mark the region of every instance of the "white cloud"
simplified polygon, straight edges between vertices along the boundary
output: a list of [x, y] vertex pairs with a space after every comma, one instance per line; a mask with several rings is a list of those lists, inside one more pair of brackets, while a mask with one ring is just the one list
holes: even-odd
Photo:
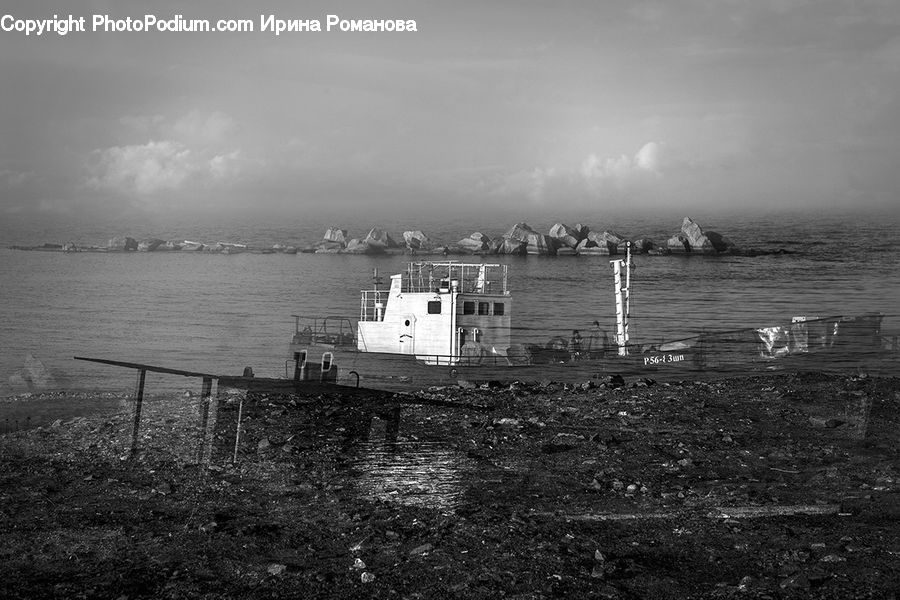
[[162, 192], [175, 192], [192, 187], [200, 187], [231, 182], [241, 171], [244, 161], [242, 149], [234, 147], [233, 133], [237, 130], [235, 120], [221, 112], [204, 113], [199, 111], [193, 111], [173, 121], [157, 115], [122, 117], [119, 121], [132, 134], [159, 136], [144, 142], [113, 146], [93, 151], [87, 166], [89, 187], [129, 195], [152, 196]]
[[586, 200], [609, 196], [622, 197], [644, 188], [662, 176], [661, 148], [657, 142], [647, 142], [636, 154], [605, 157], [590, 153], [577, 168], [540, 167], [507, 175], [496, 185], [488, 187], [494, 196], [527, 196], [535, 205], [561, 200]]

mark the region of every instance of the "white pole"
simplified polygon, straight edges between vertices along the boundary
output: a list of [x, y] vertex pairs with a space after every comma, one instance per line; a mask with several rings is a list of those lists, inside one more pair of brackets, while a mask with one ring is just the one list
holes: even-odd
[[626, 278], [624, 294], [625, 294], [624, 332], [624, 340], [626, 346], [630, 340], [629, 333], [630, 311], [630, 286], [631, 264], [631, 242], [626, 242]]
[[622, 276], [621, 269], [623, 261], [619, 260], [611, 261], [614, 271], [614, 280], [616, 303], [616, 321], [617, 325], [616, 340], [619, 356], [625, 356], [627, 353], [625, 345], [626, 337], [624, 307], [622, 288]]

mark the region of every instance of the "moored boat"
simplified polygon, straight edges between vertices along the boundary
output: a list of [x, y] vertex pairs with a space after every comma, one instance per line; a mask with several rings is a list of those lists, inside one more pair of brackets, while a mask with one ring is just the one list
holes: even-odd
[[511, 334], [514, 311], [513, 297], [508, 285], [508, 265], [446, 261], [409, 263], [405, 273], [392, 275], [387, 289], [382, 289], [376, 272], [374, 288], [361, 291], [359, 316], [355, 319], [340, 316], [314, 317], [295, 315], [295, 330], [290, 344], [291, 358], [286, 364], [287, 376], [305, 380], [314, 379], [381, 389], [415, 389], [466, 382], [531, 381], [583, 382], [612, 374], [631, 375], [661, 379], [713, 374], [724, 375], [812, 364], [819, 368], [851, 366], [867, 356], [878, 356], [888, 346], [896, 352], [896, 338], [889, 342], [881, 335], [881, 313], [858, 316], [798, 317], [770, 327], [704, 333], [693, 337], [656, 344], [632, 344], [629, 331], [629, 306], [630, 264], [628, 259], [611, 261], [615, 271], [616, 331], [611, 342], [597, 323], [584, 337], [574, 328], [571, 337], [555, 336], [541, 343], [515, 343]]

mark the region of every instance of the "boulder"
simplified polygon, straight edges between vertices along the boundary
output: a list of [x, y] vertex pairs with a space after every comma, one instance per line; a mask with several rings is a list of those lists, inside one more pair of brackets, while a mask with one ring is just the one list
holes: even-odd
[[688, 217], [684, 217], [683, 222], [681, 227], [681, 231], [687, 238], [688, 243], [690, 247], [689, 251], [695, 253], [715, 253], [716, 250], [712, 242], [707, 235], [704, 234], [702, 228], [698, 224]]
[[175, 242], [171, 241], [167, 241], [163, 244], [160, 244], [156, 249], [156, 251], [174, 251], [181, 250], [181, 245]]
[[532, 255], [552, 255], [556, 254], [556, 246], [553, 240], [550, 236], [537, 233], [528, 234], [526, 253]]
[[593, 232], [589, 232], [586, 239], [590, 241], [595, 245], [599, 247], [606, 247], [609, 254], [616, 254], [618, 245], [628, 240], [625, 237], [615, 232], [605, 231], [600, 233], [591, 231]]
[[577, 222], [573, 229], [576, 231], [577, 237], [580, 241], [586, 239], [590, 232], [590, 228], [586, 225]]
[[524, 223], [518, 223], [511, 227], [507, 232], [503, 234], [503, 237], [516, 241], [528, 243], [530, 235], [537, 235], [537, 232], [531, 228], [528, 224], [523, 222]]
[[148, 252], [157, 250], [159, 246], [165, 243], [165, 241], [160, 239], [149, 239], [143, 240], [138, 244], [138, 251]]
[[519, 255], [517, 256], [525, 255], [527, 251], [527, 244], [528, 243], [510, 239], [505, 237], [500, 237], [495, 253], [507, 255]]
[[344, 252], [352, 254], [367, 254], [372, 252], [367, 242], [354, 238], [348, 241], [344, 250]]
[[199, 251], [204, 249], [204, 244], [197, 242], [189, 241], [185, 240], [181, 245], [181, 251]]
[[455, 245], [464, 251], [472, 253], [481, 253], [486, 252], [490, 249], [491, 241], [489, 237], [479, 232], [475, 232], [468, 237], [460, 240]]
[[552, 226], [549, 232], [550, 237], [556, 240], [557, 248], [566, 248], [575, 249], [583, 238], [579, 236], [579, 232], [573, 228], [561, 223], [557, 223]]
[[407, 231], [403, 232], [403, 236], [406, 247], [410, 250], [415, 251], [426, 251], [432, 249], [433, 245], [430, 239], [421, 230], [416, 230], [412, 231]]
[[369, 232], [364, 240], [371, 250], [376, 251], [389, 249], [398, 247], [397, 242], [386, 232], [374, 226]]
[[73, 252], [77, 251], [77, 246], [73, 243], [75, 242], [69, 242], [63, 245], [63, 251], [68, 252]]
[[717, 252], [732, 252], [737, 250], [737, 246], [732, 241], [716, 232], [710, 231], [705, 233]]
[[117, 236], [109, 240], [107, 247], [109, 250], [120, 251], [136, 251], [138, 248], [138, 243], [134, 238], [123, 236]]
[[672, 253], [678, 253], [682, 254], [691, 252], [691, 246], [688, 237], [682, 233], [676, 233], [666, 241], [666, 246], [667, 250]]
[[331, 241], [324, 241], [324, 240], [315, 245], [315, 253], [324, 254], [328, 254], [339, 253], [345, 249], [345, 244], [341, 242]]
[[610, 255], [610, 247], [605, 242], [603, 245], [599, 245], [589, 237], [586, 239], [581, 241], [576, 248], [576, 252], [580, 255]]
[[342, 246], [346, 246], [348, 233], [347, 230], [334, 227], [329, 227], [326, 231], [323, 240], [327, 242], [333, 242], [341, 244]]
[[286, 254], [296, 254], [298, 253], [298, 249], [297, 247], [288, 245], [290, 246], [285, 246], [282, 251]]
[[632, 252], [637, 254], [650, 253], [657, 245], [654, 241], [648, 238], [640, 238], [633, 241], [632, 248]]

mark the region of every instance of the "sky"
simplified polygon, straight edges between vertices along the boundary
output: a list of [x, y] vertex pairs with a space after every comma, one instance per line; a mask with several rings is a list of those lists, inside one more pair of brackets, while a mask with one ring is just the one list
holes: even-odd
[[[603, 207], [654, 210], [890, 208], [900, 205], [900, 4], [895, 0], [437, 1], [295, 2], [177, 2], [13, 0], [0, 9], [10, 31], [0, 31], [0, 219], [145, 214], [259, 214], [291, 216], [341, 210], [367, 215], [390, 210], [433, 212], [494, 210], [567, 211]], [[141, 19], [147, 14], [166, 19], [251, 19], [255, 32], [92, 32], [93, 15]], [[415, 20], [415, 32], [324, 32], [329, 13], [343, 19]], [[25, 36], [15, 23], [71, 15], [86, 20], [86, 31]], [[262, 18], [319, 20], [324, 31], [260, 32]]]

